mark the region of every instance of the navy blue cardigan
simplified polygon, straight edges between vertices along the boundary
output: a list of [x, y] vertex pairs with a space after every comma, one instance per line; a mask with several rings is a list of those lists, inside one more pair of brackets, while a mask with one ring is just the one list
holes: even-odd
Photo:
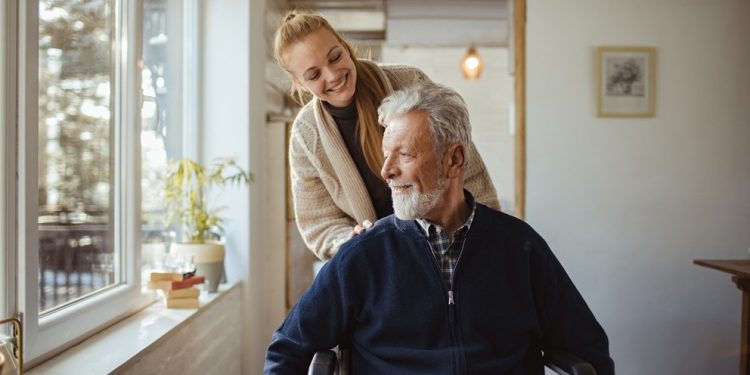
[[275, 333], [267, 352], [265, 374], [305, 374], [315, 351], [333, 347], [346, 338], [350, 338], [352, 353], [352, 372], [357, 375], [370, 374], [543, 374], [541, 350], [562, 349], [571, 352], [592, 364], [600, 375], [614, 374], [614, 365], [609, 355], [607, 336], [570, 279], [543, 239], [525, 222], [477, 203], [476, 213], [454, 275], [454, 304], [449, 305], [447, 290], [422, 228], [414, 221], [402, 221], [392, 215], [382, 219], [372, 228], [344, 244], [334, 258], [323, 267], [312, 285]]

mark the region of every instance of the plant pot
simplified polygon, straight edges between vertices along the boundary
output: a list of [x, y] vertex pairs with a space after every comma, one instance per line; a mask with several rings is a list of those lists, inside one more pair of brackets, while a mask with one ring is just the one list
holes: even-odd
[[222, 279], [224, 270], [224, 265], [225, 249], [223, 243], [211, 242], [204, 243], [172, 243], [170, 250], [170, 254], [182, 256], [186, 259], [191, 259], [196, 268], [196, 274], [205, 276], [206, 290], [210, 293], [216, 292], [219, 284]]

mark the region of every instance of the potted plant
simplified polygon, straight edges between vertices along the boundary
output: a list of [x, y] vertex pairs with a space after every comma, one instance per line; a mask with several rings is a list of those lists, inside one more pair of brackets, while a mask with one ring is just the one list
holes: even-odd
[[217, 233], [222, 233], [224, 220], [221, 214], [222, 207], [217, 208], [209, 206], [209, 195], [211, 188], [223, 187], [228, 184], [241, 185], [248, 184], [253, 180], [253, 176], [238, 165], [232, 157], [216, 158], [210, 166], [206, 166], [193, 160], [186, 158], [170, 162], [167, 168], [164, 190], [167, 226], [175, 224], [184, 229], [184, 241], [171, 244], [170, 253], [192, 259], [198, 273], [205, 276], [208, 292], [215, 292], [223, 275], [224, 245], [218, 241]]

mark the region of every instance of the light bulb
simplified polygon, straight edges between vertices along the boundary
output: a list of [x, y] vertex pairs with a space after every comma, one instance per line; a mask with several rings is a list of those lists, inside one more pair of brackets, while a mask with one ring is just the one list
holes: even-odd
[[461, 70], [465, 78], [471, 80], [477, 79], [481, 75], [483, 68], [483, 62], [481, 58], [477, 53], [475, 47], [471, 46], [464, 57], [461, 62]]
[[465, 64], [468, 69], [472, 69], [472, 70], [477, 68], [479, 64], [479, 60], [474, 56], [470, 56], [472, 57], [467, 58], [465, 62]]

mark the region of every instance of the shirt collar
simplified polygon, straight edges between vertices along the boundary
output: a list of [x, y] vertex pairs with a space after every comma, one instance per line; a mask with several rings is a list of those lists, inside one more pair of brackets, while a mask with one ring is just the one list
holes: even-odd
[[[462, 226], [457, 229], [455, 233], [459, 233], [464, 230], [468, 230], [472, 224], [474, 216], [476, 209], [476, 202], [472, 194], [468, 190], [464, 189], [464, 194], [466, 201], [471, 207], [471, 211], [469, 216], [466, 222]], [[434, 226], [438, 232], [445, 230], [441, 225], [436, 224], [422, 218], [417, 218], [416, 220], [424, 231], [427, 237], [429, 238], [430, 232], [429, 234], [430, 227]]]

